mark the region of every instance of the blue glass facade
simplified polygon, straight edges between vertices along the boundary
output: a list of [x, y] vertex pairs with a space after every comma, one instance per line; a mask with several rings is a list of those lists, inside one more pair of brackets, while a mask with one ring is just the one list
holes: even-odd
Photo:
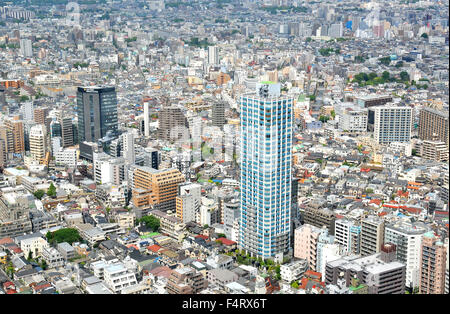
[[96, 142], [100, 139], [106, 136], [107, 132], [111, 131], [113, 135], [116, 135], [118, 131], [118, 113], [116, 92], [114, 87], [78, 87], [77, 94], [78, 135], [78, 140], [81, 141]]
[[241, 97], [241, 188], [241, 211], [239, 243], [241, 248], [255, 255], [265, 258], [272, 258], [278, 253], [285, 253], [290, 246], [289, 239], [291, 224], [291, 185], [292, 177], [291, 170], [293, 99], [268, 96], [251, 95]]

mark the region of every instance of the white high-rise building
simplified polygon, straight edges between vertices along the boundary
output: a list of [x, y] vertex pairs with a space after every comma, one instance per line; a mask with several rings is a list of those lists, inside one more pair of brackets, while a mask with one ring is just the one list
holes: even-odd
[[33, 102], [25, 102], [22, 107], [23, 120], [26, 121], [34, 120], [34, 107]]
[[291, 225], [292, 137], [293, 98], [281, 97], [280, 83], [267, 82], [257, 83], [256, 93], [243, 95], [240, 100], [241, 108], [241, 208], [239, 246], [251, 254], [267, 258], [272, 258], [279, 254], [287, 253], [290, 247]]
[[72, 167], [75, 167], [77, 163], [77, 149], [67, 148], [58, 151], [54, 154], [55, 158], [55, 163], [56, 165], [60, 165]]
[[22, 56], [27, 57], [31, 57], [33, 56], [32, 47], [32, 41], [29, 39], [21, 39], [20, 42], [20, 52]]
[[31, 155], [34, 160], [39, 161], [43, 158], [45, 157], [46, 149], [46, 130], [45, 125], [34, 125], [30, 130], [29, 140], [30, 144], [30, 151]]
[[150, 124], [149, 107], [149, 102], [144, 102], [144, 134], [145, 136], [149, 136], [150, 134]]
[[421, 248], [422, 238], [425, 233], [428, 232], [428, 228], [422, 223], [398, 222], [397, 223], [388, 225], [385, 226], [385, 243], [391, 243], [396, 245], [397, 260], [405, 264], [406, 266], [406, 286], [411, 288], [418, 287], [420, 282], [420, 266]]
[[360, 248], [359, 250], [360, 242], [360, 233], [361, 227], [353, 221], [345, 219], [339, 219], [335, 221], [335, 243], [336, 243], [342, 246], [342, 254], [345, 255], [359, 254]]
[[123, 155], [126, 161], [127, 161], [131, 164], [135, 164], [135, 154], [134, 139], [134, 135], [132, 132], [128, 132], [122, 135], [123, 141]]
[[94, 181], [100, 184], [111, 183], [119, 185], [125, 180], [125, 159], [122, 157], [113, 158], [105, 153], [94, 153], [93, 159], [94, 171]]
[[338, 38], [343, 36], [343, 30], [344, 28], [342, 22], [340, 23], [332, 24], [328, 30], [328, 36], [334, 38]]
[[217, 46], [209, 46], [208, 49], [208, 64], [213, 65], [219, 65], [219, 50]]
[[196, 216], [199, 212], [201, 204], [201, 185], [194, 183], [187, 183], [179, 185], [178, 190], [179, 190], [178, 195], [176, 199], [176, 209], [177, 217], [181, 219], [183, 223], [187, 223], [192, 221], [196, 222]]
[[322, 275], [322, 280], [324, 280], [326, 272], [326, 264], [333, 261], [340, 259], [341, 257], [340, 253], [341, 249], [340, 245], [335, 243], [328, 243], [330, 244], [326, 244], [321, 247], [321, 255], [320, 262], [318, 259], [317, 268], [316, 266], [317, 271], [321, 273]]
[[366, 132], [368, 123], [368, 108], [347, 107], [338, 113], [339, 117], [339, 129], [350, 132]]
[[105, 267], [103, 272], [104, 276], [104, 280], [107, 285], [112, 291], [116, 293], [120, 293], [125, 288], [137, 285], [136, 275], [133, 272], [126, 268], [124, 264], [120, 262], [115, 263]]
[[[373, 112], [374, 126], [374, 138], [377, 143], [382, 144], [389, 144], [392, 142], [410, 142], [413, 117], [413, 109], [412, 107], [396, 105], [386, 105], [382, 106], [369, 107], [369, 111]], [[373, 114], [369, 114], [369, 121], [371, 116]]]

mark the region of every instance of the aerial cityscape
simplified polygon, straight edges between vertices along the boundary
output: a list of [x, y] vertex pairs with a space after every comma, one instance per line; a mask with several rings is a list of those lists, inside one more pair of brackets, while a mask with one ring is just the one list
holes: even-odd
[[[102, 294], [191, 295], [183, 309], [264, 308], [269, 298], [251, 299], [251, 295], [370, 294], [449, 294], [449, 0], [169, 0], [0, 0], [0, 294]], [[230, 299], [225, 303], [196, 303], [194, 295], [248, 295], [248, 299]]]

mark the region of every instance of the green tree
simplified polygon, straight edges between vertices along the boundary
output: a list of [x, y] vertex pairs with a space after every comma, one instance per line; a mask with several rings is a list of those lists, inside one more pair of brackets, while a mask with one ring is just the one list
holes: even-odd
[[47, 191], [47, 195], [51, 197], [55, 197], [56, 195], [56, 188], [53, 183], [54, 182], [52, 182], [49, 187]]
[[82, 239], [77, 229], [71, 228], [64, 228], [58, 230], [54, 232], [47, 232], [46, 237], [48, 242], [52, 244], [66, 242], [70, 244], [81, 241]]
[[386, 57], [384, 57], [377, 60], [380, 61], [383, 65], [388, 66], [390, 64], [391, 60], [389, 56]]
[[298, 289], [299, 287], [299, 285], [297, 281], [295, 281], [291, 283], [291, 287], [295, 289]]
[[400, 71], [400, 77], [401, 81], [409, 82], [410, 78], [408, 73], [406, 71], [402, 71], [401, 73]]
[[330, 118], [331, 117], [321, 115], [319, 118], [319, 121], [323, 122], [321, 123], [326, 123]]
[[421, 37], [425, 39], [428, 39], [428, 34], [426, 33], [422, 33]]
[[143, 223], [149, 228], [156, 232], [159, 230], [160, 226], [160, 220], [154, 216], [152, 215], [148, 215], [150, 216], [145, 216], [138, 220], [139, 223]]
[[25, 95], [21, 95], [19, 100], [20, 102], [24, 102], [29, 100], [29, 97]]
[[390, 73], [388, 71], [384, 71], [382, 74], [382, 76], [383, 80], [388, 81], [390, 77]]
[[367, 194], [373, 194], [374, 193], [373, 189], [369, 188], [367, 188], [366, 191]]
[[41, 200], [44, 195], [45, 195], [45, 191], [41, 190], [37, 190], [37, 191], [33, 193], [36, 198], [40, 200]]
[[44, 260], [42, 260], [41, 264], [40, 262], [40, 267], [44, 270], [46, 270], [48, 267], [48, 265], [46, 261]]
[[281, 269], [280, 265], [277, 265], [275, 268], [275, 270], [276, 276], [275, 276], [277, 280], [281, 280]]
[[15, 272], [15, 269], [12, 263], [13, 262], [9, 262], [8, 266], [6, 267], [6, 271], [5, 269], [7, 275], [12, 278]]

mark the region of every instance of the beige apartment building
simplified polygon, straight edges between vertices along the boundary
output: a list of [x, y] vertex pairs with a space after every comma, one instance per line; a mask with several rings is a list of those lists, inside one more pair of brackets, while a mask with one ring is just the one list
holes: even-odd
[[142, 208], [153, 206], [156, 209], [165, 211], [168, 210], [175, 210], [176, 206], [175, 200], [176, 200], [179, 184], [185, 181], [185, 178], [179, 170], [175, 169], [168, 169], [158, 170], [148, 167], [137, 167], [133, 174], [133, 202], [135, 206]]

